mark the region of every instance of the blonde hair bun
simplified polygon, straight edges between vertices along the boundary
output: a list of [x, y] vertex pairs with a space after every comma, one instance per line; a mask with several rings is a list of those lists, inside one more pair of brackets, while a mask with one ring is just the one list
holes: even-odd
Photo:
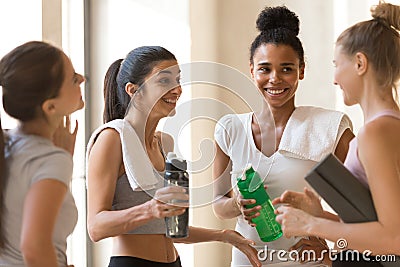
[[389, 4], [391, 3], [381, 3], [377, 5], [372, 7], [371, 8], [371, 14], [374, 19], [382, 20], [383, 21], [398, 31], [400, 31], [400, 6]]

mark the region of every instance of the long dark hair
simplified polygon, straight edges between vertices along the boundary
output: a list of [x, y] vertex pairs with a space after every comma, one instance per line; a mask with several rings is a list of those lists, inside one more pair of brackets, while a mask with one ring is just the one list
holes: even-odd
[[41, 106], [45, 100], [58, 96], [64, 77], [63, 52], [59, 49], [47, 43], [35, 41], [26, 43], [14, 49], [1, 59], [0, 64], [0, 84], [3, 88], [3, 100], [4, 110], [12, 117], [24, 122], [34, 119], [40, 111]]
[[176, 60], [175, 56], [165, 48], [158, 46], [142, 46], [135, 49], [128, 53], [125, 59], [118, 59], [112, 63], [106, 73], [104, 81], [104, 95], [105, 105], [103, 115], [103, 122], [105, 123], [115, 119], [120, 119], [124, 117], [131, 98], [125, 91], [125, 85], [129, 82], [138, 86], [139, 88], [144, 82], [145, 78], [152, 70], [155, 65], [161, 61], [168, 60]]
[[304, 66], [304, 50], [301, 42], [297, 36], [299, 33], [299, 20], [297, 15], [284, 6], [278, 6], [276, 7], [266, 7], [259, 15], [256, 24], [260, 33], [253, 41], [250, 48], [250, 63], [253, 64], [253, 59], [255, 52], [260, 46], [264, 44], [287, 45], [293, 48], [299, 56], [300, 66]]
[[[64, 77], [63, 52], [59, 49], [47, 43], [38, 41], [32, 41], [17, 47], [3, 57], [0, 61], [0, 85], [3, 91], [3, 105], [4, 109], [10, 116], [23, 122], [29, 121], [43, 115], [41, 114], [41, 105], [48, 99], [53, 98], [58, 96]], [[0, 219], [3, 215], [3, 202], [5, 179], [5, 170], [4, 147], [3, 133], [1, 129], [0, 140], [0, 169]], [[4, 230], [0, 220], [0, 247], [4, 248]]]

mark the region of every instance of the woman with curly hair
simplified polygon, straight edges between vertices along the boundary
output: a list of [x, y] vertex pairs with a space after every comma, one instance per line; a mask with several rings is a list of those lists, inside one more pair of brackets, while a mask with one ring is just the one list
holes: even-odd
[[[254, 204], [256, 200], [242, 199], [237, 190], [235, 173], [243, 170], [249, 163], [260, 174], [271, 198], [279, 197], [285, 190], [303, 190], [307, 185], [304, 179], [305, 174], [320, 160], [329, 153], [334, 153], [342, 160], [346, 157], [349, 142], [354, 136], [351, 131], [351, 123], [348, 117], [341, 112], [306, 106], [295, 107], [295, 97], [299, 82], [304, 78], [305, 63], [302, 43], [297, 36], [299, 32], [299, 20], [297, 15], [284, 6], [266, 8], [258, 15], [257, 26], [260, 33], [253, 42], [250, 49], [250, 70], [252, 79], [263, 97], [264, 105], [260, 111], [241, 114], [229, 114], [220, 119], [215, 130], [216, 154], [213, 170], [213, 177], [215, 181], [215, 201], [213, 205], [215, 214], [222, 219], [237, 218], [236, 230], [244, 236], [256, 241], [256, 247], [261, 255], [266, 258], [265, 265], [286, 261], [287, 266], [298, 266], [298, 262], [291, 261], [287, 254], [281, 259], [271, 252], [281, 250], [288, 252], [292, 249], [321, 251], [326, 248], [326, 243], [322, 240], [307, 236], [287, 238], [283, 237], [271, 242], [262, 242], [258, 235], [252, 220], [259, 215], [260, 205], [248, 209], [245, 205]], [[233, 249], [232, 266], [248, 266], [249, 262], [239, 250]]]

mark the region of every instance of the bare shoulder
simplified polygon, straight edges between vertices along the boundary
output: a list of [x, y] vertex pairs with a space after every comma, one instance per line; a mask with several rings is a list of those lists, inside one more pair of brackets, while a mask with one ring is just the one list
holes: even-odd
[[381, 150], [388, 152], [397, 150], [400, 145], [400, 120], [393, 117], [383, 116], [368, 123], [359, 131], [358, 135], [358, 139], [359, 147], [365, 151], [369, 151], [373, 154]]
[[101, 143], [104, 142], [110, 143], [110, 142], [115, 144], [116, 143], [121, 143], [119, 134], [116, 129], [110, 128], [106, 128], [99, 133], [96, 139], [96, 140], [95, 144], [99, 142]]
[[122, 152], [120, 137], [118, 132], [114, 129], [110, 128], [106, 128], [99, 133], [93, 145], [90, 153], [102, 151], [109, 153], [114, 155], [116, 153], [121, 154]]
[[111, 128], [107, 128], [100, 132], [92, 148], [88, 157], [88, 177], [95, 177], [103, 179], [105, 177], [109, 177], [110, 181], [114, 181], [119, 175], [123, 171], [122, 154], [122, 148], [119, 133], [115, 130]]
[[400, 137], [400, 120], [396, 118], [388, 116], [383, 116], [370, 122], [365, 125], [360, 129], [359, 134], [359, 139], [365, 139], [367, 140], [371, 138], [376, 139], [376, 138], [380, 139], [384, 139], [389, 138], [389, 140], [393, 141], [393, 139], [400, 140], [399, 135]]
[[155, 133], [158, 139], [162, 141], [161, 142], [163, 148], [166, 153], [171, 152], [174, 150], [174, 140], [172, 136], [167, 133], [159, 131], [158, 131]]

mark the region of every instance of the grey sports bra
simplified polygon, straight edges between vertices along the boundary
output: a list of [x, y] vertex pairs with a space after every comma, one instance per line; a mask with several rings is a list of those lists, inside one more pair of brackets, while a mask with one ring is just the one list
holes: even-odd
[[[156, 190], [164, 186], [164, 179], [163, 181], [164, 172], [158, 172], [154, 169], [155, 175], [158, 179], [158, 183], [154, 189], [148, 190], [132, 190], [129, 184], [126, 174], [121, 175], [117, 180], [115, 192], [112, 205], [112, 210], [121, 210], [140, 205], [152, 199], [154, 195]], [[166, 230], [164, 219], [155, 219], [126, 233], [127, 234], [165, 234]], [[165, 160], [165, 153], [161, 143], [161, 139], [157, 137], [160, 150]]]
[[[154, 195], [156, 190], [163, 187], [163, 179], [160, 179], [155, 189], [148, 190], [144, 191], [143, 190], [133, 191], [129, 184], [126, 174], [124, 174], [118, 178], [117, 182], [112, 206], [112, 210], [121, 210], [129, 208], [135, 206], [140, 205], [152, 199]], [[163, 219], [156, 219], [151, 221], [144, 225], [140, 226], [130, 231], [126, 234], [164, 234], [166, 230], [165, 223]]]

